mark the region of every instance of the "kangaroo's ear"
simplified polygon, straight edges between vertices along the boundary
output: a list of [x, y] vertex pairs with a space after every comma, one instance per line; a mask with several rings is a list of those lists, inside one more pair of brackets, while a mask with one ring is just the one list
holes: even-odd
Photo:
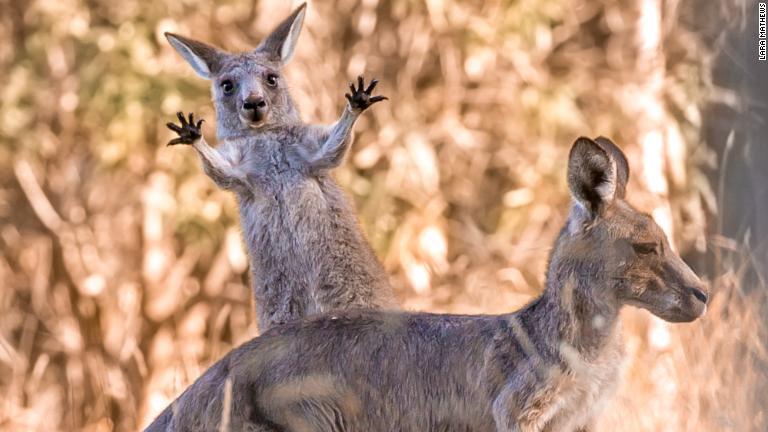
[[192, 67], [198, 75], [205, 79], [209, 79], [218, 72], [222, 61], [226, 53], [213, 46], [197, 41], [178, 35], [166, 32], [165, 36], [170, 43]]
[[297, 41], [302, 28], [306, 10], [306, 3], [303, 3], [289, 16], [274, 29], [261, 43], [254, 51], [266, 54], [270, 59], [278, 62], [283, 66], [292, 58]]
[[608, 138], [600, 136], [594, 140], [597, 143], [607, 151], [616, 164], [617, 176], [616, 197], [623, 199], [625, 195], [626, 187], [630, 173], [629, 165], [626, 157], [620, 148]]
[[617, 171], [617, 164], [608, 151], [590, 138], [580, 137], [575, 141], [570, 152], [568, 166], [568, 183], [573, 199], [593, 217], [597, 216], [604, 208], [615, 200], [618, 186]]

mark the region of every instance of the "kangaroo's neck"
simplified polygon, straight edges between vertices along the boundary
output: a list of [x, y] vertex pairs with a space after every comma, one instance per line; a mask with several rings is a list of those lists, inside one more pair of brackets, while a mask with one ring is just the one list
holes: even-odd
[[573, 273], [547, 287], [545, 295], [552, 297], [552, 303], [558, 305], [556, 316], [559, 318], [559, 334], [561, 341], [568, 344], [586, 357], [591, 357], [596, 355], [608, 344], [612, 342], [615, 331], [619, 324], [619, 305], [611, 299], [600, 298], [610, 288], [606, 285], [610, 282], [605, 280], [597, 274], [584, 278], [584, 273]]
[[527, 327], [534, 328], [543, 333], [535, 336], [542, 338], [552, 351], [563, 357], [565, 350], [574, 350], [583, 358], [588, 359], [597, 357], [607, 345], [614, 344], [619, 325], [619, 313], [620, 305], [612, 294], [611, 279], [602, 272], [602, 266], [576, 260], [565, 260], [555, 257], [548, 270], [546, 286], [542, 296], [520, 315], [522, 319], [538, 323]]

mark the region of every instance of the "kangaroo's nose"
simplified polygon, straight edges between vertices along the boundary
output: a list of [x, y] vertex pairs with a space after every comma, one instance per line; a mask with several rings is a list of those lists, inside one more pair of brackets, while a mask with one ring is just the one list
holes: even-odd
[[246, 110], [255, 110], [266, 107], [266, 101], [261, 97], [252, 97], [254, 98], [249, 97], [244, 102], [242, 107]]
[[267, 101], [262, 97], [250, 96], [243, 101], [242, 107], [252, 121], [258, 121], [262, 120], [265, 114], [267, 106]]
[[700, 301], [706, 305], [708, 301], [708, 297], [707, 293], [702, 290], [698, 288], [691, 287], [689, 288], [693, 296]]

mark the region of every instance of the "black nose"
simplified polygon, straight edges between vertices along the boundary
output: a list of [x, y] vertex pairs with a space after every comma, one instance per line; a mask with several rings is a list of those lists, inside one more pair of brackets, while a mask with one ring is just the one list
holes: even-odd
[[263, 110], [266, 106], [266, 102], [264, 98], [260, 97], [249, 97], [244, 101], [243, 106], [243, 110], [253, 110], [251, 111]]
[[262, 119], [267, 109], [267, 101], [262, 97], [250, 97], [243, 101], [243, 111], [249, 112], [248, 116], [249, 115], [252, 120], [258, 121]]
[[691, 287], [690, 290], [694, 297], [695, 297], [700, 301], [706, 304], [708, 301], [708, 295], [703, 291], [697, 288], [695, 288]]

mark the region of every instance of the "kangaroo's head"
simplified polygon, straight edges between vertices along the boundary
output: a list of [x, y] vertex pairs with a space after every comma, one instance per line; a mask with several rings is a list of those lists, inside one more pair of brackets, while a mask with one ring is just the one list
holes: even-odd
[[243, 53], [232, 54], [210, 45], [171, 33], [165, 34], [170, 43], [192, 67], [198, 75], [212, 82], [212, 95], [216, 109], [218, 133], [220, 137], [244, 135], [252, 131], [283, 125], [298, 120], [298, 114], [290, 97], [281, 69], [292, 57], [302, 26], [307, 4], [302, 4], [270, 33], [254, 50]]
[[624, 200], [625, 190], [629, 176], [628, 162], [621, 150], [612, 141], [601, 137], [594, 140], [582, 137], [575, 141], [570, 153], [568, 165], [568, 182], [573, 201], [567, 224], [560, 237], [551, 262], [560, 267], [574, 269], [576, 277], [603, 282], [594, 284], [607, 291], [592, 294], [606, 301], [615, 301], [617, 305], [628, 304], [646, 309], [662, 319], [673, 322], [686, 322], [694, 320], [705, 312], [708, 296], [704, 284], [671, 247], [664, 233], [651, 217], [635, 209]]

